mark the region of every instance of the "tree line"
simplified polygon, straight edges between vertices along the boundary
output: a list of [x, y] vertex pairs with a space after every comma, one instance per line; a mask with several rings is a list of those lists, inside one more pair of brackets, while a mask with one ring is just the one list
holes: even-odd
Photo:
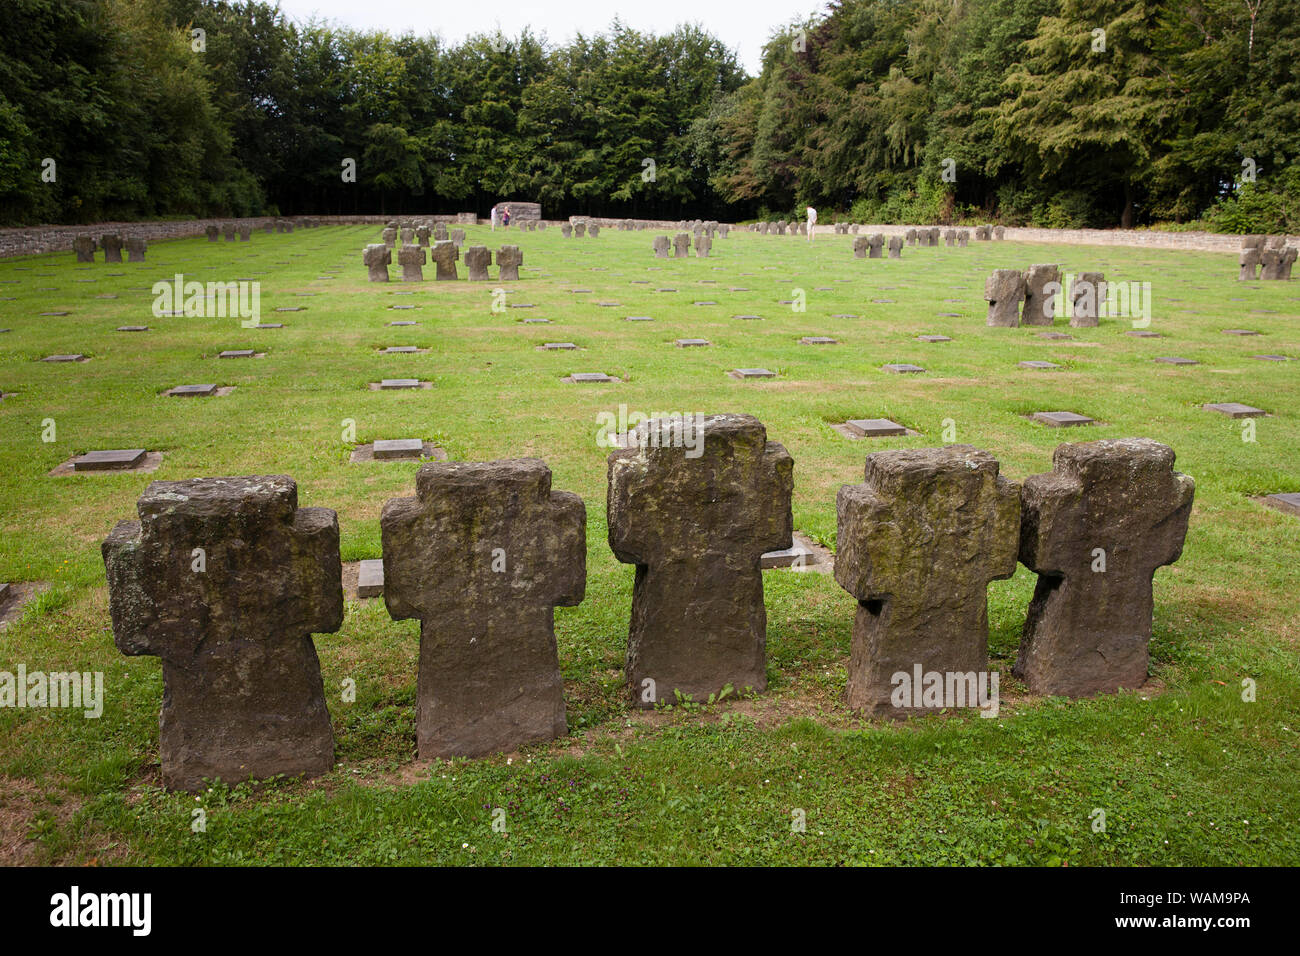
[[981, 221], [1075, 227], [1172, 223], [1234, 231], [1300, 231], [1300, 25], [1289, 0], [837, 0], [817, 17], [774, 30], [757, 76], [748, 77], [726, 44], [693, 25], [655, 36], [613, 22], [605, 31], [554, 44], [525, 29], [516, 36], [478, 35], [461, 42], [291, 21], [270, 3], [242, 0], [5, 0], [7, 20], [0, 38], [0, 223], [16, 224], [213, 215], [485, 212], [497, 200], [538, 200], [549, 217], [581, 214], [646, 218], [799, 218], [806, 203], [818, 207], [825, 221], [896, 222]]

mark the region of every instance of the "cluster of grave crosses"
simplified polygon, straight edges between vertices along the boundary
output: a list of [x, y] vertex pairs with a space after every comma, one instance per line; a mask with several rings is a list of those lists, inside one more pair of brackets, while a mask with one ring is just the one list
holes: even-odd
[[[987, 672], [987, 585], [1012, 575], [1019, 561], [1039, 575], [1014, 669], [1032, 692], [1075, 697], [1138, 687], [1146, 680], [1153, 613], [1153, 574], [1181, 554], [1194, 494], [1193, 480], [1174, 471], [1174, 450], [1147, 438], [1059, 445], [1050, 471], [1015, 484], [988, 452], [966, 445], [877, 452], [866, 457], [864, 480], [838, 490], [835, 579], [856, 600], [846, 704], [865, 715], [906, 716], [891, 698], [897, 672]], [[139, 521], [121, 521], [103, 543], [115, 643], [124, 654], [161, 657], [165, 686], [159, 736], [164, 781], [172, 788], [196, 789], [207, 780], [324, 773], [334, 765], [334, 741], [312, 634], [338, 631], [344, 612], [337, 514], [323, 507], [298, 507], [296, 483], [288, 475], [153, 481], [138, 501]], [[564, 736], [567, 728], [552, 609], [581, 603], [586, 585], [586, 508], [577, 494], [551, 489], [551, 471], [540, 458], [479, 462], [426, 462], [416, 473], [414, 496], [387, 500], [381, 514], [383, 596], [392, 618], [420, 620], [415, 734], [420, 758], [474, 757]], [[762, 555], [792, 546], [793, 459], [752, 415], [724, 414], [704, 417], [702, 452], [659, 440], [669, 420], [645, 422], [607, 461], [607, 541], [618, 561], [636, 565], [626, 659], [628, 697], [633, 707], [763, 692], [768, 681]]]
[[[363, 249], [363, 262], [368, 268], [369, 281], [388, 282], [393, 249], [397, 246], [397, 256], [404, 282], [423, 281], [423, 268], [426, 262], [426, 253], [436, 266], [436, 281], [458, 280], [457, 262], [466, 236], [464, 229], [449, 229], [445, 223], [399, 223], [392, 220], [382, 231], [382, 242], [369, 244]], [[466, 248], [464, 258], [470, 281], [488, 281], [492, 254], [486, 246], [479, 245]], [[517, 281], [524, 256], [517, 245], [503, 245], [496, 253], [500, 281]], [[537, 220], [524, 220], [533, 224]]]
[[[77, 263], [92, 263], [96, 261], [95, 252], [102, 252], [105, 263], [122, 263], [122, 249], [126, 250], [129, 262], [144, 262], [147, 246], [146, 239], [136, 236], [124, 237], [116, 233], [102, 235], [98, 240], [87, 234], [77, 235], [72, 242]], [[250, 241], [253, 229], [252, 224], [227, 222], [221, 225], [209, 224], [204, 230], [209, 242], [217, 242], [223, 234], [226, 242]], [[319, 220], [304, 217], [293, 219], [279, 218], [265, 222], [262, 228], [265, 233], [293, 233], [295, 225], [304, 228], [319, 226]]]

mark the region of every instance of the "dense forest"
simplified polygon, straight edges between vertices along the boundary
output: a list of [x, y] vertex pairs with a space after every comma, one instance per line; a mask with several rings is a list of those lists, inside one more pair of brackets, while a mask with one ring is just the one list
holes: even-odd
[[227, 0], [0, 0], [0, 223], [13, 224], [210, 215], [480, 212], [502, 198], [540, 201], [548, 218], [579, 214], [656, 218], [789, 216], [806, 203], [820, 207], [823, 221], [944, 222], [974, 219], [1055, 226], [1193, 225], [1229, 231], [1300, 230], [1300, 26], [1296, 0], [843, 0], [806, 22], [775, 26], [757, 77], [748, 77], [724, 42], [690, 25], [656, 37], [614, 22], [603, 32], [553, 44], [527, 30], [516, 36], [484, 35], [451, 45], [436, 37], [362, 32], [323, 23], [294, 24], [272, 4]]

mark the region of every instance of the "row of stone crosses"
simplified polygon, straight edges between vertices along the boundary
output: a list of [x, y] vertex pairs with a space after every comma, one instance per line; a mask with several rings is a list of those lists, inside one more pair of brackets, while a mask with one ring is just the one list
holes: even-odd
[[[865, 714], [900, 717], [914, 711], [890, 699], [899, 672], [979, 673], [988, 670], [986, 585], [1012, 575], [1019, 561], [1039, 575], [1014, 670], [1034, 693], [1076, 697], [1141, 686], [1147, 677], [1154, 571], [1180, 557], [1194, 495], [1193, 479], [1173, 471], [1174, 450], [1147, 438], [1059, 445], [1050, 471], [1014, 484], [990, 453], [965, 445], [875, 452], [866, 458], [864, 482], [840, 487], [835, 580], [856, 599], [846, 704]], [[322, 773], [333, 767], [334, 743], [313, 634], [338, 631], [344, 612], [337, 513], [322, 507], [298, 507], [296, 482], [286, 475], [153, 481], [137, 502], [139, 521], [120, 521], [103, 544], [115, 644], [125, 654], [161, 657], [165, 687], [160, 726], [162, 774], [169, 788], [196, 789], [206, 780]], [[551, 489], [551, 471], [540, 458], [480, 462], [428, 462], [415, 474], [415, 496], [388, 500], [380, 514], [385, 603], [392, 618], [420, 620], [416, 728], [419, 758], [476, 757], [567, 734], [552, 608], [581, 603], [586, 581], [586, 509], [578, 495]], [[793, 458], [752, 415], [724, 414], [703, 418], [703, 442], [673, 440], [682, 420], [643, 422], [629, 444], [608, 456], [607, 539], [616, 559], [636, 567], [626, 657], [627, 690], [633, 707], [756, 693], [766, 689], [766, 622], [760, 556], [792, 545]]]
[[1104, 274], [1100, 272], [1083, 272], [1073, 277], [1067, 291], [1061, 288], [1061, 270], [1058, 264], [1032, 264], [1027, 270], [1003, 269], [994, 270], [986, 280], [984, 298], [989, 302], [986, 323], [990, 327], [1049, 326], [1054, 325], [1056, 292], [1065, 291], [1064, 310], [1071, 327], [1098, 327], [1108, 292]]
[[[436, 281], [458, 280], [457, 261], [461, 258], [459, 246], [455, 240], [439, 240], [427, 249], [419, 245], [402, 245], [397, 252], [398, 263], [402, 270], [402, 282], [422, 282], [426, 253], [436, 266]], [[388, 269], [392, 261], [392, 249], [384, 243], [372, 243], [364, 247], [363, 262], [367, 266], [369, 280], [373, 282], [389, 282]], [[465, 249], [464, 258], [470, 281], [489, 281], [488, 267], [492, 264], [492, 253], [486, 246], [476, 245]], [[518, 281], [519, 268], [523, 261], [523, 254], [518, 245], [502, 245], [496, 254], [499, 281]]]
[[[103, 251], [105, 263], [122, 262], [122, 249], [126, 249], [128, 262], [144, 262], [148, 242], [143, 238], [135, 236], [123, 238], [119, 233], [104, 234], [98, 241], [88, 234], [80, 234], [74, 237], [73, 248], [78, 263], [95, 263], [95, 251]], [[204, 230], [209, 242], [217, 242], [222, 234], [227, 242], [250, 241], [253, 228], [251, 224], [225, 223], [220, 227], [215, 224], [208, 224]], [[302, 217], [295, 219], [276, 219], [263, 224], [263, 230], [267, 233], [293, 233], [295, 224], [303, 228], [319, 226], [319, 220]]]
[[1239, 258], [1239, 280], [1289, 280], [1295, 263], [1300, 252], [1296, 247], [1287, 245], [1285, 236], [1269, 236], [1256, 235], [1244, 237]]

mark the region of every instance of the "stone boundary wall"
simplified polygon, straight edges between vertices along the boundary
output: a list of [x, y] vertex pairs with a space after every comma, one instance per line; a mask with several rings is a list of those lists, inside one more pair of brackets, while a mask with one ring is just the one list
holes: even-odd
[[[86, 233], [96, 239], [107, 233], [118, 233], [124, 238], [138, 237], [150, 242], [204, 235], [207, 225], [249, 224], [257, 231], [278, 218], [265, 216], [248, 218], [218, 218], [138, 223], [110, 222], [71, 226], [49, 225], [0, 229], [0, 258], [55, 252], [71, 251], [74, 237]], [[1195, 232], [1168, 232], [1141, 230], [1048, 229], [1024, 227], [1006, 227], [1005, 241], [1111, 246], [1239, 253], [1243, 236]], [[424, 215], [403, 215], [308, 216], [323, 225], [383, 224], [392, 219], [466, 224], [466, 214]], [[859, 234], [904, 235], [909, 225], [859, 225]], [[615, 230], [624, 219], [599, 217], [572, 217], [571, 221], [595, 222], [603, 229]], [[646, 220], [654, 231], [676, 231], [677, 221]], [[833, 225], [821, 224], [815, 229], [819, 234], [833, 235]], [[546, 220], [548, 228], [557, 228], [567, 220]], [[1300, 244], [1300, 238], [1288, 236], [1288, 245]], [[477, 224], [488, 225], [488, 219], [479, 218]], [[297, 223], [297, 217], [278, 217], [289, 219]]]

